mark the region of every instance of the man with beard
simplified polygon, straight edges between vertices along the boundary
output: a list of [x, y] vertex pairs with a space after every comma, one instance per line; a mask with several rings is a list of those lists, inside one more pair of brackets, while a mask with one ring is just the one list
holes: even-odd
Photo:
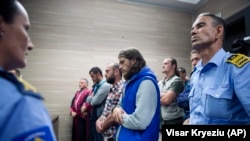
[[146, 65], [146, 62], [141, 54], [137, 49], [133, 48], [130, 48], [120, 51], [118, 58], [119, 60], [119, 65], [122, 72], [125, 80], [123, 94], [118, 106], [113, 109], [112, 115], [115, 119], [116, 122], [120, 125], [116, 134], [116, 140], [121, 141], [158, 141], [159, 134], [160, 112], [160, 92], [157, 84], [157, 80], [155, 75], [153, 71]]
[[108, 94], [110, 90], [110, 86], [103, 77], [102, 70], [98, 67], [92, 67], [89, 72], [89, 74], [94, 84], [92, 89], [92, 93], [88, 96], [87, 101], [83, 106], [81, 110], [83, 112], [90, 110], [90, 131], [91, 129], [90, 136], [89, 135], [91, 141], [103, 141], [103, 135], [97, 132], [95, 124], [97, 119], [100, 117], [104, 109], [106, 99]]
[[111, 88], [109, 93], [107, 97], [103, 113], [102, 114], [99, 118], [96, 123], [96, 128], [99, 133], [103, 133], [102, 134], [104, 138], [104, 141], [112, 141], [116, 140], [114, 138], [115, 131], [116, 133], [117, 124], [114, 124], [114, 120], [111, 113], [113, 108], [118, 104], [120, 97], [122, 94], [122, 88], [123, 84], [122, 77], [122, 73], [120, 69], [119, 70], [119, 65], [116, 63], [109, 63], [106, 68], [105, 73], [106, 81], [111, 84]]

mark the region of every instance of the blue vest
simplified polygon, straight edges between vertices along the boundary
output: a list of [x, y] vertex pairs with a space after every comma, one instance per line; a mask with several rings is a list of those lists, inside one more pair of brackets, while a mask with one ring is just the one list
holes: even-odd
[[157, 100], [158, 98], [157, 105], [157, 109], [155, 113], [151, 122], [145, 130], [134, 130], [126, 128], [122, 125], [119, 133], [119, 137], [118, 141], [158, 141], [160, 120], [160, 93], [156, 79], [156, 78], [152, 71], [147, 67], [144, 67], [139, 73], [132, 77], [130, 81], [126, 84], [125, 89], [125, 94], [122, 100], [122, 106], [124, 110], [125, 110], [127, 114], [131, 114], [135, 111], [136, 107], [136, 94], [139, 87], [142, 81], [146, 80], [150, 80], [154, 83], [155, 87], [157, 90]]

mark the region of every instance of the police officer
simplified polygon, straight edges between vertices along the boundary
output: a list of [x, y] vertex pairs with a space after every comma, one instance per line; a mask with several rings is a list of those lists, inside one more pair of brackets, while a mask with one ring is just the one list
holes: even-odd
[[190, 103], [190, 124], [249, 124], [250, 122], [250, 82], [249, 76], [250, 72], [250, 68], [249, 57], [239, 54], [231, 54], [226, 52], [222, 47], [225, 34], [225, 22], [219, 17], [210, 13], [202, 13], [197, 17], [192, 26], [191, 33], [191, 38], [192, 48], [198, 50], [201, 56], [201, 61], [197, 64], [191, 77], [191, 86], [192, 88], [189, 95]]
[[18, 68], [24, 68], [26, 65], [26, 55], [28, 55], [28, 51], [32, 50], [33, 45], [27, 32], [29, 28], [30, 24], [28, 15], [25, 9], [18, 0], [1, 0], [0, 3], [0, 94], [0, 110], [1, 108], [0, 117], [0, 141], [29, 141], [33, 140], [56, 141], [50, 117], [48, 112], [43, 104], [42, 97], [38, 94], [25, 90], [23, 84], [20, 83], [14, 75], [7, 71]]

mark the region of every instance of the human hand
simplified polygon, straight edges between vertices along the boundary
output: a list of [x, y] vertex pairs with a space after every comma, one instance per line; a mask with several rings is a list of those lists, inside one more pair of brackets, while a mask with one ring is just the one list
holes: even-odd
[[118, 107], [117, 107], [113, 109], [112, 115], [115, 120], [118, 124], [122, 124], [123, 122], [122, 116], [125, 112], [122, 108]]
[[85, 105], [84, 104], [81, 108], [81, 113], [83, 113], [87, 111], [87, 109]]
[[72, 111], [71, 114], [72, 117], [74, 117], [78, 114], [76, 112]]
[[189, 125], [189, 119], [190, 118], [186, 119], [183, 123], [183, 125]]
[[99, 118], [96, 122], [96, 130], [98, 133], [102, 133], [103, 131], [102, 125], [103, 121], [102, 122]]
[[88, 112], [86, 111], [84, 112], [82, 112], [83, 117], [84, 116], [87, 116], [88, 114]]

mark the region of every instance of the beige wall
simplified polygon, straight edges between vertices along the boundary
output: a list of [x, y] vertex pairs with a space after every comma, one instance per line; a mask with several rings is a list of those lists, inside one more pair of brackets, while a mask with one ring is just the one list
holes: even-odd
[[[148, 6], [144, 5], [134, 5], [113, 0], [22, 0], [29, 13], [32, 24], [30, 34], [35, 47], [28, 57], [28, 66], [22, 72], [24, 78], [36, 86], [39, 91], [45, 98], [45, 103], [50, 113], [59, 115], [59, 141], [70, 141], [71, 135], [71, 123], [72, 119], [69, 115], [69, 106], [72, 98], [75, 92], [78, 88], [78, 82], [81, 76], [90, 79], [88, 73], [89, 69], [94, 66], [99, 66], [104, 70], [107, 63], [112, 62], [117, 62], [117, 55], [121, 49], [132, 46], [138, 48], [142, 53], [148, 64], [156, 74], [158, 79], [162, 79], [161, 66], [163, 59], [168, 56], [172, 56], [177, 59], [179, 66], [184, 66], [190, 74], [190, 69], [189, 52], [191, 48], [190, 43], [190, 35], [189, 35], [192, 19], [192, 14], [159, 7]], [[216, 8], [217, 4], [213, 6], [204, 7], [205, 10], [210, 9], [217, 11], [227, 12], [228, 8], [224, 6]], [[237, 4], [231, 0], [231, 4], [236, 5], [240, 5], [236, 11], [243, 7], [246, 2]], [[220, 0], [218, 3], [224, 4]]]
[[39, 91], [45, 98], [45, 103], [49, 110], [53, 114], [59, 114], [59, 137], [60, 141], [69, 141], [71, 134], [71, 123], [72, 119], [69, 115], [69, 106], [72, 98], [75, 92], [78, 88], [78, 82], [80, 77], [85, 77], [90, 80], [88, 72], [91, 67], [98, 66], [104, 70], [107, 63], [118, 61], [117, 56], [121, 49], [132, 46], [138, 48], [142, 53], [149, 65], [157, 75], [158, 79], [162, 79], [161, 66], [163, 59], [168, 56], [176, 57], [179, 64], [184, 67], [190, 72], [189, 52], [191, 48], [189, 37], [189, 32], [191, 24], [191, 14], [169, 10], [164, 8], [141, 5], [134, 5], [113, 0], [41, 0], [24, 0], [24, 4], [30, 14], [31, 26], [30, 34], [35, 46], [34, 50], [28, 55], [28, 66], [22, 72], [24, 78], [36, 86]]

